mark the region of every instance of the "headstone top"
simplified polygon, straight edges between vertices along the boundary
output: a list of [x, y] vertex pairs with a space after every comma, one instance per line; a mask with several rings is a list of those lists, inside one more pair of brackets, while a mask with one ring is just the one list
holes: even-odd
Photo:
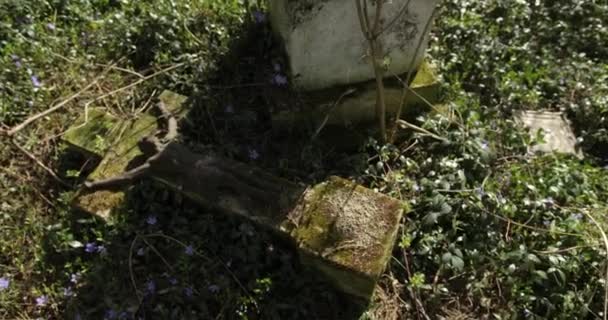
[[[368, 44], [361, 30], [357, 9], [354, 1], [342, 0], [271, 0], [269, 5], [271, 21], [274, 30], [284, 42], [291, 68], [293, 84], [297, 88], [305, 91], [323, 89], [339, 85], [361, 82], [374, 78], [374, 73], [369, 63]], [[387, 76], [405, 73], [413, 62], [416, 69], [422, 60], [427, 46], [429, 34], [423, 34], [427, 22], [431, 17], [438, 0], [393, 0], [385, 4], [382, 16], [385, 30], [379, 38], [388, 64]], [[375, 14], [375, 8], [370, 1], [369, 15]], [[423, 44], [417, 53], [416, 50], [421, 40]]]

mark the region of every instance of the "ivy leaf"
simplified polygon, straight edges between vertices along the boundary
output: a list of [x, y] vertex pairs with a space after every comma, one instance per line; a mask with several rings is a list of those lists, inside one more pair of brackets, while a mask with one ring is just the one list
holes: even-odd
[[436, 224], [438, 219], [441, 214], [438, 212], [429, 212], [423, 219], [423, 223], [426, 225], [432, 225]]
[[464, 268], [464, 263], [463, 259], [457, 256], [452, 256], [451, 259], [451, 266], [460, 271], [461, 270]]
[[527, 256], [527, 260], [538, 264], [542, 262], [540, 260], [536, 255], [532, 254], [528, 254]]
[[447, 252], [442, 255], [442, 262], [446, 264], [450, 263], [452, 258], [452, 254], [449, 252]]
[[440, 213], [443, 214], [447, 214], [451, 212], [452, 211], [452, 207], [448, 204], [444, 202], [441, 205]]
[[538, 276], [540, 278], [544, 280], [548, 280], [548, 276], [547, 276], [546, 272], [545, 272], [541, 270], [538, 270], [534, 271], [534, 274]]
[[80, 241], [74, 240], [72, 241], [70, 241], [67, 243], [70, 247], [75, 248], [82, 248], [83, 246], [83, 245]]

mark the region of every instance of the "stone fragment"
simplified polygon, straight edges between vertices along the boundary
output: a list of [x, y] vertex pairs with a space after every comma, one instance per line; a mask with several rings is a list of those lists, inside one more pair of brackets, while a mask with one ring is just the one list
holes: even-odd
[[546, 153], [557, 152], [575, 155], [582, 158], [582, 153], [576, 147], [576, 138], [571, 129], [569, 122], [561, 112], [537, 111], [532, 111], [528, 110], [520, 113], [517, 116], [518, 121], [530, 130], [531, 134], [535, 134], [541, 129], [544, 135], [544, 143], [539, 144], [532, 147], [530, 151]]
[[354, 296], [368, 300], [373, 292], [376, 282], [384, 271], [387, 263], [391, 256], [399, 225], [404, 209], [403, 204], [397, 200], [337, 177], [331, 177], [329, 180], [308, 189], [294, 209], [290, 212], [287, 227], [298, 248], [302, 262], [318, 270], [341, 290]]
[[372, 294], [377, 280], [383, 272], [390, 257], [405, 206], [398, 200], [363, 187], [353, 182], [336, 177], [306, 189], [251, 166], [218, 156], [195, 154], [182, 145], [172, 142], [150, 164], [150, 176], [206, 207], [212, 207], [226, 213], [237, 215], [273, 232], [292, 243], [297, 248], [301, 261], [319, 272], [340, 290], [353, 296], [368, 301]]
[[[322, 123], [326, 125], [333, 125], [346, 127], [361, 124], [372, 123], [376, 120], [375, 109], [377, 89], [374, 79], [361, 84], [345, 86], [324, 90], [307, 92], [304, 98], [305, 110], [294, 110], [290, 109], [279, 111], [273, 115], [273, 124], [277, 127], [290, 127], [307, 124], [317, 127]], [[403, 115], [407, 114], [408, 110], [415, 108], [427, 109], [429, 104], [433, 105], [440, 101], [440, 84], [437, 73], [436, 66], [426, 59], [420, 66], [409, 87], [414, 91], [409, 93], [403, 108]], [[385, 79], [385, 99], [388, 116], [395, 115], [400, 106], [403, 96], [403, 85], [396, 78], [391, 79]], [[400, 75], [401, 80], [405, 80], [406, 75]], [[345, 92], [352, 92], [346, 95], [340, 99]]]
[[[362, 82], [374, 78], [374, 73], [370, 65], [367, 42], [362, 33], [355, 2], [351, 0], [270, 0], [269, 5], [270, 19], [274, 31], [283, 41], [287, 54], [292, 75], [292, 82], [295, 88], [306, 91], [329, 88], [334, 86]], [[413, 62], [416, 68], [422, 60], [428, 43], [429, 33], [423, 34], [427, 22], [439, 0], [394, 0], [385, 2], [382, 17], [383, 32], [380, 39], [388, 67], [386, 76], [405, 73]], [[374, 21], [375, 7], [369, 0], [370, 21]], [[421, 49], [416, 53], [416, 49], [422, 37]]]
[[[141, 154], [137, 146], [138, 141], [147, 136], [154, 134], [158, 129], [156, 116], [145, 113], [133, 119], [118, 119], [101, 109], [94, 109], [77, 121], [78, 125], [68, 130], [64, 136], [64, 141], [89, 155], [94, 155], [103, 159], [89, 177], [92, 180], [101, 180], [117, 175], [127, 170], [130, 163]], [[80, 209], [98, 216], [107, 220], [112, 210], [122, 203], [125, 192], [100, 190], [93, 192], [82, 192], [74, 201], [74, 206]], [[169, 111], [177, 115], [182, 114], [187, 110], [183, 104], [187, 98], [178, 94], [165, 90], [159, 97]]]

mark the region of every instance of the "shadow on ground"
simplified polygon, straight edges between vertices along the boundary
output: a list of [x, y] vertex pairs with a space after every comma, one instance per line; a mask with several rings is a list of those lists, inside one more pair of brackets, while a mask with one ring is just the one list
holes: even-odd
[[[108, 222], [73, 209], [68, 211], [72, 225], [68, 226], [75, 238], [88, 240], [58, 253], [50, 253], [44, 258], [57, 267], [56, 276], [65, 278], [65, 319], [359, 319], [364, 308], [361, 304], [337, 292], [314, 273], [300, 265], [293, 249], [268, 233], [245, 221], [203, 208], [158, 183], [145, 180], [130, 188], [125, 201]], [[345, 153], [331, 143], [311, 140], [313, 128], [287, 128], [280, 131], [272, 130], [271, 111], [298, 102], [298, 95], [276, 81], [275, 77], [285, 75], [286, 67], [280, 50], [264, 25], [251, 25], [246, 27], [216, 71], [201, 82], [199, 91], [190, 97], [191, 110], [181, 122], [182, 140], [193, 150], [200, 153], [211, 152], [262, 167], [274, 174], [298, 183], [309, 184], [324, 180], [329, 175], [355, 176], [368, 164], [365, 154]], [[80, 169], [84, 159], [66, 159], [65, 168]], [[48, 239], [49, 244], [64, 241], [60, 232], [52, 232]], [[69, 268], [72, 264], [89, 266], [86, 270], [77, 272]]]

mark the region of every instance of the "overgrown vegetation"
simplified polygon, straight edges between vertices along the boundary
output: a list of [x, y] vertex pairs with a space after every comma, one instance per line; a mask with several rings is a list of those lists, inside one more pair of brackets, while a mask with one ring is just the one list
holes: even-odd
[[[104, 106], [110, 114], [134, 118], [161, 89], [172, 89], [196, 99], [183, 127], [184, 141], [198, 151], [212, 150], [240, 160], [252, 162], [291, 180], [314, 183], [331, 174], [349, 175], [378, 190], [410, 202], [413, 210], [403, 222], [402, 233], [390, 266], [364, 319], [446, 318], [499, 319], [582, 319], [603, 317], [606, 262], [606, 251], [593, 217], [604, 229], [608, 195], [608, 174], [602, 166], [607, 153], [608, 62], [608, 5], [595, 1], [459, 1], [445, 0], [439, 13], [430, 53], [442, 70], [446, 104], [416, 119], [417, 124], [450, 142], [415, 133], [396, 144], [383, 146], [372, 141], [357, 154], [340, 152], [320, 142], [311, 142], [309, 132], [295, 132], [289, 137], [271, 132], [268, 112], [294, 97], [284, 82], [285, 67], [278, 46], [271, 40], [265, 14], [236, 1], [125, 1], [85, 0], [77, 1], [4, 1], [0, 3], [0, 121], [3, 131], [60, 102], [98, 79], [98, 83], [52, 114], [0, 142], [0, 318], [99, 319], [209, 319], [356, 319], [341, 307], [347, 300], [300, 267], [290, 249], [254, 226], [208, 212], [154, 183], [144, 181], [132, 189], [121, 211], [107, 223], [69, 208], [70, 198], [86, 172], [80, 159], [66, 157], [59, 136], [88, 105]], [[523, 108], [565, 110], [575, 126], [586, 160], [560, 155], [531, 156], [526, 147], [539, 140], [536, 133], [525, 133], [511, 119], [514, 112]], [[58, 174], [68, 186], [61, 185], [14, 144], [24, 148]], [[172, 65], [176, 68], [119, 92], [112, 92]]]

